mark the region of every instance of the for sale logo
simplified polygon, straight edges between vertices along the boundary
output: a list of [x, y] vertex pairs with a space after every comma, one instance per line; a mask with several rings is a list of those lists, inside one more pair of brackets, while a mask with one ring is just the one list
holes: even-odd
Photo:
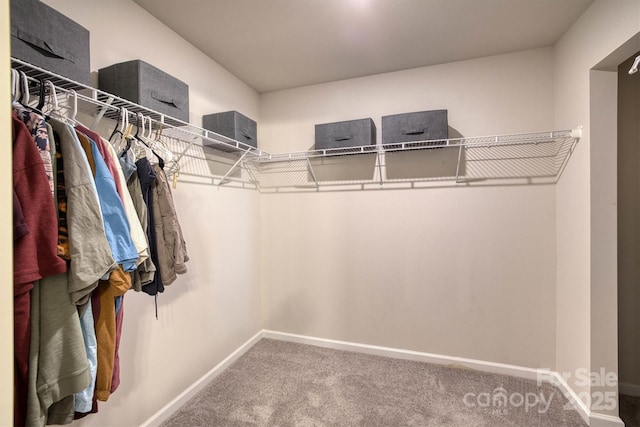
[[[577, 398], [585, 404], [591, 411], [597, 410], [606, 411], [615, 409], [617, 405], [616, 395], [616, 391], [602, 391], [597, 388], [615, 388], [618, 383], [618, 378], [615, 372], [608, 371], [604, 368], [600, 368], [598, 371], [590, 371], [585, 368], [579, 368], [572, 372], [565, 372], [559, 373], [567, 384], [573, 383], [576, 388], [589, 388], [590, 391], [582, 391], [577, 394]], [[565, 405], [565, 409], [574, 409], [578, 403], [575, 394], [569, 397], [569, 402]], [[538, 385], [542, 384], [544, 376], [538, 374]]]
[[519, 392], [509, 393], [502, 387], [498, 387], [491, 392], [473, 393], [466, 393], [463, 399], [464, 404], [468, 407], [475, 408], [492, 408], [495, 415], [506, 415], [509, 407], [518, 408], [523, 407], [525, 412], [536, 410], [540, 414], [546, 413], [550, 406], [555, 393], [551, 393], [546, 396], [542, 391], [537, 392], [517, 393]]

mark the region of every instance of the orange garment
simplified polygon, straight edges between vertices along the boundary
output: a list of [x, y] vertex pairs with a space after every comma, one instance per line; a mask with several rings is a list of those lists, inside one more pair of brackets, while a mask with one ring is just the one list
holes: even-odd
[[76, 127], [76, 131], [94, 141], [98, 150], [106, 164], [109, 171], [114, 178], [115, 182], [116, 190], [121, 199], [125, 198], [122, 186], [119, 180], [117, 178], [117, 167], [114, 159], [111, 155], [107, 146], [108, 143], [98, 134], [79, 124]]
[[96, 170], [95, 161], [93, 155], [90, 141], [87, 136], [76, 130], [76, 134], [85, 153], [91, 169], [93, 175], [95, 178]]
[[97, 343], [97, 367], [95, 393], [96, 398], [101, 401], [107, 401], [110, 396], [114, 365], [116, 348], [116, 334], [117, 334], [116, 323], [115, 298], [124, 294], [131, 286], [131, 275], [123, 270], [119, 264], [118, 268], [111, 273], [107, 281], [100, 280], [98, 287], [95, 291], [99, 299], [99, 312], [97, 316], [94, 310], [95, 320], [95, 328]]

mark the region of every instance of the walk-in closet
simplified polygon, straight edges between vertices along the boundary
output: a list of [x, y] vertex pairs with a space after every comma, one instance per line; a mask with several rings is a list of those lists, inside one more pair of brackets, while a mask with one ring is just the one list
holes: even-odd
[[7, 391], [0, 401], [0, 425], [154, 426], [207, 425], [407, 425], [640, 426], [640, 327], [638, 323], [637, 248], [637, 108], [640, 60], [640, 0], [336, 0], [303, 2], [292, 0], [184, 0], [1, 0], [2, 14], [4, 157], [14, 168], [0, 169], [0, 195], [5, 201], [0, 229], [3, 258], [0, 274], [7, 284], [0, 299], [0, 388]]

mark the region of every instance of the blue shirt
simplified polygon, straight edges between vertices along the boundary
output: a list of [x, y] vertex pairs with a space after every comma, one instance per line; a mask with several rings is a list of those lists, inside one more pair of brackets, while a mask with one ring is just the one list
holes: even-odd
[[118, 264], [121, 264], [124, 271], [129, 272], [136, 270], [136, 262], [139, 256], [131, 237], [130, 228], [123, 204], [117, 192], [115, 182], [95, 142], [89, 138], [90, 143], [95, 165], [95, 182], [104, 224], [105, 234], [112, 252], [113, 257]]

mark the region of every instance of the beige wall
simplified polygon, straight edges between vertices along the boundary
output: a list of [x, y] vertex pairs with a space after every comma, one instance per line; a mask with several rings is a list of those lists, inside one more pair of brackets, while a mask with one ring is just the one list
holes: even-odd
[[[200, 115], [225, 109], [238, 109], [259, 120], [261, 147], [271, 151], [305, 150], [313, 144], [313, 123], [373, 116], [380, 132], [380, 115], [447, 107], [450, 124], [464, 136], [585, 127], [584, 135], [557, 186], [495, 188], [491, 187], [277, 195], [257, 195], [253, 192], [182, 183], [174, 194], [192, 259], [187, 274], [159, 297], [160, 320], [153, 319], [153, 299], [141, 294], [128, 294], [122, 349], [122, 386], [98, 414], [81, 421], [77, 425], [106, 425], [137, 424], [150, 416], [263, 326], [276, 330], [536, 367], [550, 367], [569, 373], [613, 358], [611, 322], [618, 316], [609, 299], [615, 298], [616, 269], [609, 251], [616, 238], [611, 185], [593, 185], [599, 176], [594, 165], [608, 142], [590, 135], [590, 69], [640, 30], [640, 4], [634, 0], [597, 0], [555, 47], [449, 64], [259, 95], [129, 1], [45, 0], [92, 31], [92, 71], [119, 61], [142, 58], [190, 84], [191, 122], [199, 125]], [[0, 338], [10, 343], [10, 305], [0, 311]], [[0, 356], [0, 369], [11, 370], [12, 354], [6, 348]], [[0, 422], [12, 416], [4, 398], [0, 405]], [[8, 221], [3, 221], [2, 242], [8, 245]], [[609, 296], [601, 306], [594, 296]], [[589, 391], [570, 382], [576, 392]]]
[[[593, 70], [590, 73], [590, 127], [591, 153], [591, 173], [593, 178], [591, 182], [591, 201], [600, 207], [591, 211], [591, 240], [592, 244], [591, 279], [591, 288], [590, 299], [592, 303], [590, 321], [592, 342], [590, 354], [591, 372], [599, 372], [602, 367], [611, 372], [617, 372], [617, 295], [616, 277], [617, 255], [617, 242], [616, 235], [611, 233], [611, 228], [616, 228], [617, 220], [617, 175], [616, 171], [617, 149], [617, 72]], [[598, 403], [600, 396], [614, 395], [617, 390], [616, 385], [606, 384], [593, 384], [590, 392], [594, 403], [592, 410], [602, 412], [605, 406]], [[611, 415], [618, 414], [614, 407], [607, 412]], [[594, 262], [594, 256], [600, 257]]]
[[638, 262], [640, 258], [640, 153], [638, 143], [640, 139], [640, 74], [629, 75], [627, 72], [635, 59], [635, 55], [620, 66], [618, 77], [618, 159], [618, 247], [619, 251], [618, 274], [619, 340], [620, 381], [626, 388], [640, 392], [640, 312], [640, 266]]
[[258, 117], [258, 94], [252, 89], [164, 25], [130, 0], [111, 0], [107, 2], [99, 0], [45, 0], [44, 2], [60, 11], [82, 25], [90, 31], [91, 53], [91, 67], [93, 80], [97, 83], [97, 70], [115, 63], [136, 59], [141, 59], [176, 77], [189, 85], [190, 123], [201, 126], [201, 115], [231, 109], [239, 109], [252, 117]]
[[[13, 402], [12, 398], [13, 378], [13, 287], [4, 285], [0, 287], [0, 340], [2, 344], [0, 352], [0, 390], [4, 390], [3, 397], [0, 401], [0, 425], [13, 425]], [[0, 140], [4, 141], [0, 148], [0, 159], [11, 159], [11, 146], [8, 142], [11, 138], [10, 99], [10, 71], [9, 60], [10, 54], [9, 31], [9, 0], [0, 0], [0, 27], [3, 31], [0, 35], [0, 79], [3, 83], [0, 87], [0, 115], [3, 124], [0, 128]], [[11, 203], [0, 203], [0, 251], [3, 255], [0, 259], [0, 283], [8, 284], [13, 282], [12, 245], [12, 216]], [[6, 167], [0, 168], [0, 200], [6, 201], [11, 200], [11, 185], [12, 179], [11, 168], [5, 163]]]
[[[576, 385], [576, 369], [583, 368], [594, 370], [601, 367], [614, 372], [617, 347], [611, 337], [617, 336], [616, 326], [617, 312], [615, 303], [617, 282], [616, 251], [615, 162], [609, 154], [615, 147], [615, 137], [591, 135], [590, 96], [592, 88], [589, 71], [636, 34], [640, 29], [640, 3], [636, 1], [617, 1], [597, 0], [568, 31], [555, 47], [554, 77], [555, 128], [584, 125], [583, 137], [556, 188], [557, 269], [556, 370], [573, 376], [568, 382], [575, 392], [588, 396], [592, 393], [589, 387]], [[609, 411], [596, 409], [595, 412], [616, 415], [617, 408]]]
[[[261, 329], [261, 307], [258, 273], [258, 195], [254, 191], [180, 182], [174, 193], [175, 204], [183, 229], [190, 257], [188, 272], [158, 297], [159, 319], [155, 319], [153, 297], [132, 292], [126, 295], [124, 329], [120, 350], [122, 382], [120, 388], [107, 402], [100, 405], [100, 412], [76, 423], [80, 426], [138, 425], [175, 397]], [[259, 95], [129, 0], [108, 1], [84, 0], [46, 0], [50, 5], [89, 29], [91, 36], [91, 67], [93, 71], [110, 64], [132, 59], [142, 59], [185, 81], [190, 87], [191, 122], [200, 126], [201, 115], [224, 110], [236, 109], [257, 117]]]
[[[262, 274], [264, 327], [280, 331], [535, 367], [553, 367], [555, 355], [555, 204], [553, 186], [520, 186], [504, 188], [489, 187], [262, 195], [261, 208], [263, 253]], [[449, 124], [464, 136], [548, 130], [553, 126], [552, 49], [541, 49], [263, 94], [261, 98], [261, 141], [269, 151], [305, 150], [314, 144], [314, 124], [372, 116], [380, 132], [382, 115], [442, 108], [449, 109]]]
[[[306, 150], [314, 145], [314, 124], [367, 117], [372, 117], [377, 127], [379, 141], [381, 133], [380, 117], [384, 115], [431, 109], [449, 108], [449, 125], [464, 136], [474, 136], [546, 130], [553, 125], [551, 49], [535, 50], [396, 72], [263, 94], [260, 98], [260, 140], [264, 149], [271, 152]], [[532, 106], [527, 106], [530, 99]]]

